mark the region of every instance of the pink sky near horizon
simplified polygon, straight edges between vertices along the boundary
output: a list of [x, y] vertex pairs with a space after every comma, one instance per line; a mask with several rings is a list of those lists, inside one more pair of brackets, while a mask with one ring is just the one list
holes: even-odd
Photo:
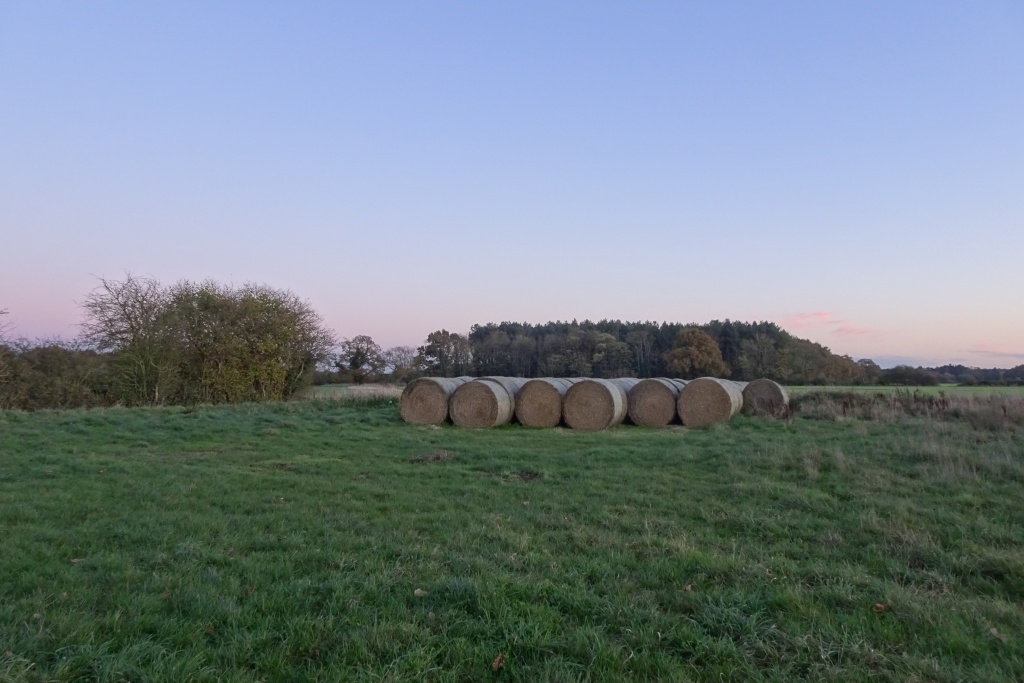
[[[1019, 340], [1013, 329], [1005, 339], [984, 338], [954, 329], [935, 329], [915, 330], [854, 324], [848, 317], [829, 311], [760, 315], [738, 311], [702, 317], [679, 315], [672, 317], [649, 315], [630, 316], [627, 311], [598, 312], [601, 307], [589, 307], [590, 312], [577, 315], [559, 311], [560, 307], [550, 307], [550, 317], [512, 315], [517, 311], [508, 310], [509, 315], [472, 317], [460, 310], [421, 309], [418, 316], [412, 309], [405, 309], [401, 317], [382, 317], [375, 301], [362, 305], [340, 304], [328, 295], [306, 297], [303, 292], [292, 289], [309, 301], [341, 339], [367, 333], [385, 347], [400, 345], [419, 346], [430, 331], [443, 328], [465, 334], [472, 324], [512, 320], [537, 324], [554, 320], [613, 319], [703, 323], [715, 318], [749, 322], [765, 320], [774, 322], [796, 336], [823, 344], [835, 352], [856, 358], [872, 358], [886, 366], [905, 363], [929, 366], [958, 363], [974, 367], [1011, 367], [1024, 363], [1024, 347], [1012, 345]], [[78, 279], [83, 284], [78, 295], [69, 298], [67, 288], [56, 281], [35, 289], [15, 307], [10, 307], [8, 318], [14, 336], [20, 335], [31, 339], [72, 338], [77, 334], [82, 313], [75, 301], [81, 301], [96, 281], [92, 275]], [[475, 306], [476, 310], [485, 311], [487, 306]]]

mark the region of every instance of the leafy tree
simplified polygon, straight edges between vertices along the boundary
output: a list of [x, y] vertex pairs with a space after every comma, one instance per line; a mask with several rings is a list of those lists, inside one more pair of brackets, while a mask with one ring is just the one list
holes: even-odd
[[12, 380], [14, 373], [14, 365], [17, 359], [17, 354], [14, 349], [9, 346], [6, 337], [11, 325], [2, 319], [9, 312], [5, 309], [0, 309], [0, 409], [15, 407], [14, 396], [14, 389]]
[[461, 376], [471, 368], [472, 354], [468, 339], [456, 333], [452, 333], [442, 329], [429, 334], [424, 345], [417, 348], [418, 355], [428, 374], [448, 377]]
[[527, 377], [534, 376], [536, 363], [537, 343], [532, 337], [520, 334], [516, 334], [512, 339], [509, 351], [510, 355], [509, 375]]
[[593, 372], [592, 360], [594, 355], [593, 336], [584, 331], [575, 322], [563, 333], [555, 333], [545, 339], [546, 354], [540, 363], [539, 372], [545, 376], [572, 377], [590, 377]]
[[381, 347], [368, 335], [358, 335], [352, 339], [343, 341], [337, 361], [338, 368], [348, 374], [354, 383], [361, 384], [382, 372], [387, 363]]
[[876, 384], [882, 373], [882, 370], [879, 365], [870, 359], [861, 359], [857, 361], [857, 363], [863, 371], [865, 384]]
[[922, 368], [916, 368], [904, 365], [900, 365], [882, 372], [879, 382], [885, 385], [916, 386], [934, 386], [939, 383], [938, 378], [932, 373]]
[[819, 385], [834, 383], [830, 381], [828, 359], [832, 355], [827, 348], [807, 340], [790, 337], [786, 347], [786, 363], [790, 371], [784, 379], [789, 383], [794, 384]]
[[[15, 340], [7, 338], [10, 326], [0, 321], [0, 409], [15, 408], [25, 410], [53, 408], [95, 407], [110, 404], [108, 381], [109, 373], [109, 355], [99, 353], [75, 343], [58, 340], [45, 340], [33, 342], [22, 339]], [[7, 310], [0, 310], [0, 317], [7, 314]]]
[[783, 375], [783, 359], [776, 341], [766, 334], [758, 332], [750, 339], [746, 339], [741, 342], [741, 350], [739, 361], [745, 377], [749, 380], [760, 378], [781, 379]]
[[476, 343], [472, 344], [474, 373], [479, 376], [509, 376], [515, 374], [512, 368], [512, 340], [508, 333], [500, 329], [488, 329], [486, 330], [474, 330], [477, 334]]
[[866, 376], [864, 369], [848, 355], [838, 355], [830, 352], [827, 364], [827, 371], [830, 382], [842, 385], [863, 384]]
[[179, 373], [182, 392], [178, 400], [187, 403], [280, 400], [288, 397], [311, 383], [317, 363], [325, 358], [334, 342], [333, 334], [323, 326], [319, 315], [293, 293], [260, 285], [251, 284], [235, 289], [209, 281], [199, 284], [180, 282], [172, 288], [170, 314], [178, 342]]
[[634, 355], [628, 344], [619, 341], [614, 335], [606, 333], [597, 333], [594, 339], [594, 352], [591, 360], [593, 374], [598, 377], [609, 378], [634, 376], [636, 372], [633, 363]]
[[[716, 340], [721, 351], [723, 360], [733, 371], [734, 379], [737, 370], [741, 368], [746, 372], [746, 367], [742, 360], [744, 340], [741, 339], [737, 325], [726, 319], [719, 329]], [[769, 337], [774, 347], [775, 340]], [[769, 377], [766, 373], [759, 377]], [[762, 334], [762, 338], [767, 336]]]
[[15, 378], [15, 365], [18, 359], [18, 355], [14, 349], [4, 343], [0, 343], [0, 410], [10, 408], [17, 407]]
[[4, 382], [0, 383], [0, 408], [16, 408], [26, 410], [53, 408], [98, 407], [110, 404], [109, 385], [109, 354], [100, 354], [94, 350], [80, 348], [76, 343], [57, 340], [46, 340], [33, 343], [22, 340], [0, 348], [0, 352], [9, 362], [10, 372]]
[[728, 376], [729, 367], [724, 363], [721, 353], [714, 339], [707, 333], [699, 329], [689, 328], [678, 331], [674, 348], [665, 354], [666, 365], [673, 375], [689, 379], [705, 376]]

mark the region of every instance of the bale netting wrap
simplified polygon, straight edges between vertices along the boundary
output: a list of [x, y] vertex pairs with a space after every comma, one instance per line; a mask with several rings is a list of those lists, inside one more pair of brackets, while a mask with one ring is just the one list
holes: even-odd
[[443, 423], [448, 417], [449, 398], [460, 387], [474, 378], [468, 377], [447, 378], [443, 377], [425, 377], [413, 380], [405, 388], [400, 399], [400, 413], [403, 420], [408, 423], [422, 425], [434, 425]]
[[618, 386], [623, 392], [626, 399], [625, 403], [626, 409], [626, 413], [623, 419], [624, 424], [630, 422], [628, 411], [628, 396], [630, 391], [640, 380], [637, 378], [610, 378], [609, 381]]
[[776, 418], [783, 417], [789, 413], [789, 395], [787, 390], [780, 384], [769, 379], [762, 378], [751, 381], [743, 388], [743, 408], [744, 412]]
[[525, 382], [516, 397], [515, 414], [517, 421], [527, 427], [549, 428], [558, 426], [562, 418], [562, 405], [565, 394], [572, 385], [579, 380], [566, 378], [536, 378]]
[[686, 381], [667, 378], [651, 378], [640, 380], [628, 393], [628, 417], [635, 425], [650, 427], [665, 427], [677, 419], [677, 399], [682, 388], [686, 385]]
[[449, 412], [452, 420], [457, 426], [475, 428], [489, 428], [509, 423], [514, 415], [515, 407], [515, 396], [525, 380], [519, 378], [497, 377], [486, 377], [473, 380], [462, 385], [452, 394], [449, 404]]
[[613, 378], [608, 380], [617, 385], [627, 393], [640, 381], [638, 378]]
[[717, 378], [705, 377], [688, 382], [680, 391], [677, 403], [677, 411], [684, 426], [693, 427], [702, 427], [728, 420], [741, 409], [743, 404], [742, 384]]
[[627, 410], [627, 395], [618, 383], [610, 380], [590, 378], [581, 380], [575, 383], [567, 390], [563, 403], [563, 417], [567, 426], [577, 430], [597, 431], [619, 424], [624, 420]]
[[504, 386], [509, 393], [514, 398], [527, 380], [526, 378], [518, 377], [494, 376], [485, 376], [478, 379], [496, 382]]

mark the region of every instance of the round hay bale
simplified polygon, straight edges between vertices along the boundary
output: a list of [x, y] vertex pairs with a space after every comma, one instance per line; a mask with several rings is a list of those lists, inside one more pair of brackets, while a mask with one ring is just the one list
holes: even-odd
[[717, 378], [705, 377], [688, 382], [680, 391], [677, 401], [677, 411], [684, 426], [693, 427], [703, 427], [727, 420], [740, 410], [743, 404], [742, 386], [738, 383]]
[[408, 423], [422, 425], [434, 425], [443, 423], [449, 416], [448, 408], [450, 397], [457, 388], [473, 379], [469, 377], [446, 378], [442, 377], [425, 377], [413, 380], [403, 390], [400, 400], [400, 413], [403, 420]]
[[672, 423], [677, 417], [677, 401], [680, 391], [686, 384], [686, 380], [677, 380], [666, 378], [651, 378], [641, 380], [628, 392], [628, 416], [635, 425], [651, 427], [663, 427]]
[[743, 406], [744, 412], [776, 418], [785, 417], [789, 411], [789, 395], [785, 387], [774, 381], [762, 378], [751, 381], [743, 389]]
[[515, 414], [517, 421], [527, 427], [556, 427], [561, 422], [562, 414], [562, 406], [565, 393], [578, 380], [563, 378], [537, 378], [525, 382], [516, 397]]
[[509, 423], [514, 415], [515, 405], [515, 395], [524, 380], [504, 377], [488, 377], [476, 379], [457, 388], [450, 398], [449, 405], [449, 412], [452, 420], [457, 426], [475, 428], [489, 428]]
[[506, 388], [506, 389], [514, 400], [518, 393], [527, 380], [524, 378], [516, 377], [494, 376], [485, 376], [478, 379], [497, 382]]
[[603, 379], [589, 378], [575, 383], [566, 392], [563, 403], [563, 415], [566, 425], [573, 429], [593, 431], [601, 430], [621, 423], [626, 414], [627, 400], [625, 391], [615, 382]]

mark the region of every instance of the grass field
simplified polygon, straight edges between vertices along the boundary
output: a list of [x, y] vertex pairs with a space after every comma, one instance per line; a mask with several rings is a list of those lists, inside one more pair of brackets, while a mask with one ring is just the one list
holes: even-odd
[[978, 428], [960, 419], [795, 420], [772, 422], [746, 417], [706, 431], [621, 428], [594, 434], [506, 427], [484, 432], [401, 424], [394, 398], [217, 407], [0, 413], [0, 680], [344, 681], [794, 681], [1007, 681], [1024, 679], [1024, 434], [1022, 427]]
[[355, 399], [359, 400], [374, 399], [398, 399], [405, 385], [391, 384], [369, 384], [363, 385], [343, 384], [316, 385], [310, 389], [307, 398], [334, 400], [344, 400]]
[[[974, 386], [942, 385], [930, 387], [873, 386], [833, 386], [809, 385], [787, 387], [793, 395], [821, 392], [837, 393], [848, 392], [871, 394], [875, 393], [916, 392], [930, 396], [937, 396], [941, 394], [949, 396], [1019, 396], [1024, 397], [1024, 386]], [[401, 394], [403, 386], [392, 384], [374, 384], [362, 385], [340, 384], [314, 386], [310, 391], [308, 398], [327, 399], [372, 398], [398, 398]]]
[[876, 385], [866, 386], [791, 386], [787, 387], [792, 394], [796, 395], [814, 392], [845, 392], [868, 393], [918, 392], [925, 395], [936, 396], [943, 394], [949, 396], [1024, 396], [1024, 386], [974, 386], [946, 385], [915, 387], [887, 386]]

